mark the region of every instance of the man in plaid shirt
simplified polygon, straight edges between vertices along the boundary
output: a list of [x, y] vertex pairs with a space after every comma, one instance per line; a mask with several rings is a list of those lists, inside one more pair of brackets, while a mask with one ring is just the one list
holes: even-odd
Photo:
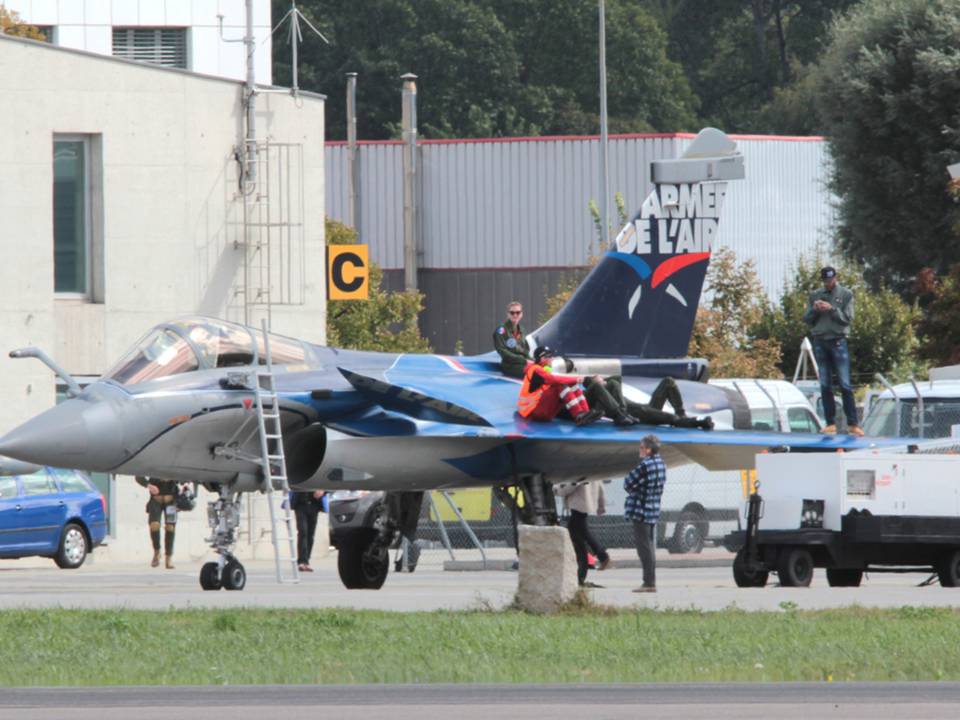
[[643, 570], [643, 585], [633, 592], [656, 592], [655, 575], [655, 530], [660, 514], [661, 499], [666, 479], [666, 468], [659, 452], [660, 443], [656, 435], [647, 435], [640, 442], [639, 458], [641, 462], [624, 478], [624, 488], [627, 494], [624, 516], [632, 521], [635, 541]]

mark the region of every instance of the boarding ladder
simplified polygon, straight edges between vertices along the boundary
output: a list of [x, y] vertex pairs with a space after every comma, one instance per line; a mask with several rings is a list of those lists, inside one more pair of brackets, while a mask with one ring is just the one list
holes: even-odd
[[267, 496], [271, 525], [277, 583], [299, 583], [295, 526], [289, 500], [290, 494], [283, 446], [279, 402], [274, 380], [267, 324], [265, 319], [261, 326], [264, 341], [265, 365], [255, 371], [256, 384], [255, 400], [260, 444], [263, 479], [263, 491]]

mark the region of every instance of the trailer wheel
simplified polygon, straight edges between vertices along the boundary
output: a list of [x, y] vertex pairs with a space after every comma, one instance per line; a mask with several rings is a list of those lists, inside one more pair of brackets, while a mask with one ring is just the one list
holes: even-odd
[[778, 559], [778, 573], [781, 586], [788, 587], [808, 587], [811, 583], [814, 567], [812, 556], [808, 550], [798, 547], [787, 547], [780, 551]]
[[767, 582], [769, 573], [765, 570], [761, 570], [747, 566], [745, 549], [741, 548], [737, 553], [733, 562], [733, 574], [735, 582], [738, 587], [764, 587]]
[[829, 586], [834, 587], [859, 587], [861, 583], [863, 575], [863, 571], [859, 569], [826, 568], [826, 575]]
[[940, 582], [942, 587], [955, 587], [960, 586], [960, 550], [947, 553], [941, 559], [936, 568]]

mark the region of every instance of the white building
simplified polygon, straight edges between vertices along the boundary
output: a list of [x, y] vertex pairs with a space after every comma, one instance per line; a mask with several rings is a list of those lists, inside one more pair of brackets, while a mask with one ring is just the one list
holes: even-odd
[[[245, 0], [2, 0], [7, 9], [17, 13], [22, 21], [40, 28], [54, 44], [64, 47], [176, 67], [198, 73], [239, 80], [246, 77], [245, 55], [241, 39], [245, 32]], [[253, 29], [257, 47], [255, 71], [257, 83], [271, 84], [271, 0], [253, 0]]]
[[[257, 95], [258, 182], [250, 194], [240, 192], [245, 112], [243, 83], [0, 35], [0, 219], [0, 396], [0, 434], [56, 403], [57, 382], [52, 372], [35, 359], [11, 360], [6, 352], [29, 345], [43, 348], [74, 376], [99, 376], [154, 324], [180, 315], [203, 314], [256, 324], [269, 311], [274, 331], [315, 342], [325, 341], [324, 97], [261, 87]], [[116, 482], [115, 515], [146, 543], [143, 490], [126, 478]], [[205, 514], [201, 508], [184, 528], [182, 550], [202, 554]], [[260, 257], [282, 250], [286, 265], [273, 264], [273, 276], [254, 282], [249, 279], [255, 245]], [[270, 305], [262, 301], [265, 290], [273, 293]], [[268, 219], [273, 238], [264, 234]]]

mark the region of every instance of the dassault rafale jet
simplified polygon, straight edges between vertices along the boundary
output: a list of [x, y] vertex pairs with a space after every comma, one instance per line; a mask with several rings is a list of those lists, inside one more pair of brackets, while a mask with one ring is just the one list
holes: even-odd
[[[495, 353], [471, 357], [360, 352], [319, 346], [212, 318], [179, 319], [153, 328], [102, 377], [82, 390], [51, 361], [47, 362], [72, 386], [72, 398], [24, 423], [0, 439], [0, 453], [28, 463], [201, 483], [220, 497], [209, 508], [218, 560], [200, 573], [204, 589], [243, 587], [246, 575], [233, 555], [240, 494], [268, 490], [273, 472], [264, 473], [256, 413], [257, 377], [268, 343], [282, 430], [270, 443], [282, 442], [289, 485], [295, 489], [359, 489], [384, 491], [375, 524], [346, 534], [339, 541], [338, 570], [348, 588], [380, 588], [387, 574], [390, 547], [414, 536], [424, 491], [472, 486], [517, 487], [523, 492], [525, 520], [536, 522], [548, 514], [549, 483], [624, 475], [635, 463], [637, 442], [651, 427], [619, 427], [606, 419], [582, 427], [567, 419], [533, 423], [516, 413], [520, 382], [502, 375]], [[755, 454], [774, 445], [801, 452], [864, 448], [874, 441], [850, 437], [752, 432], [748, 408], [737, 394], [706, 384], [707, 363], [685, 356], [729, 181], [744, 177], [743, 160], [732, 140], [718, 130], [705, 129], [691, 143], [683, 158], [652, 163], [653, 191], [560, 312], [531, 336], [531, 347], [546, 345], [573, 362], [576, 374], [622, 375], [626, 398], [646, 402], [661, 377], [675, 377], [689, 413], [713, 418], [716, 431], [657, 427], [668, 466], [694, 462], [713, 470], [753, 468]], [[35, 350], [10, 354], [43, 356]]]

